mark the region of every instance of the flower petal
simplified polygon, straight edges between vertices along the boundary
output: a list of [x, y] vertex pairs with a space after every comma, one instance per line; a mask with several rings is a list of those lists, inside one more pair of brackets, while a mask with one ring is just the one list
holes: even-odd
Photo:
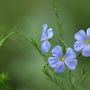
[[59, 45], [55, 47], [54, 47], [52, 51], [52, 55], [56, 57], [60, 57], [58, 58], [62, 57], [62, 50], [60, 46]]
[[53, 37], [53, 29], [51, 28], [49, 28], [47, 32], [47, 38], [49, 39]]
[[88, 45], [86, 45], [82, 51], [82, 55], [86, 57], [90, 57], [90, 44]]
[[43, 27], [43, 32], [45, 32], [46, 34], [47, 24], [44, 24]]
[[90, 42], [90, 28], [88, 28], [87, 31], [87, 38]]
[[39, 42], [41, 42], [47, 39], [46, 34], [45, 32], [42, 32], [41, 41]]
[[63, 61], [59, 61], [58, 65], [56, 65], [55, 69], [54, 67], [54, 72], [59, 73], [66, 71], [65, 70], [65, 66]]
[[86, 36], [84, 30], [81, 30], [75, 34], [74, 37], [76, 40], [82, 41], [86, 41]]
[[56, 66], [59, 62], [61, 60], [55, 57], [50, 57], [49, 59], [48, 57], [48, 62], [49, 64], [52, 68], [56, 67]]
[[39, 42], [46, 40], [47, 38], [46, 34], [47, 24], [44, 24], [43, 26], [43, 30], [41, 38], [41, 41]]
[[77, 51], [78, 52], [82, 50], [85, 45], [85, 43], [78, 41], [77, 40], [74, 44], [74, 48], [76, 52]]
[[76, 54], [72, 48], [68, 48], [64, 57], [67, 58], [76, 58]]
[[51, 45], [50, 44], [48, 41], [46, 41], [42, 43], [41, 48], [42, 52], [45, 53], [43, 52], [48, 52], [50, 48]]
[[72, 60], [66, 59], [65, 62], [66, 66], [70, 69], [68, 70], [74, 70], [75, 69], [77, 64], [77, 60], [75, 59], [70, 59]]

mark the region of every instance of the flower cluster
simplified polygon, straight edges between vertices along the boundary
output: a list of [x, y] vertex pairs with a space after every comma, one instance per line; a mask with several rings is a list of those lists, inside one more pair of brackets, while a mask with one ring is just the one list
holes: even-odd
[[[90, 28], [88, 28], [87, 31], [87, 36], [84, 31], [85, 30], [81, 30], [75, 34], [74, 38], [77, 40], [74, 44], [74, 46], [75, 52], [72, 48], [68, 47], [65, 56], [63, 53], [62, 49], [60, 45], [55, 46], [52, 50], [51, 52], [53, 56], [54, 57], [49, 57], [48, 60], [49, 65], [53, 68], [54, 68], [54, 72], [59, 73], [64, 72], [65, 70], [65, 65], [67, 66], [69, 70], [74, 70], [76, 68], [77, 64], [76, 54], [75, 51], [77, 52], [82, 51], [81, 54], [86, 57], [90, 57]], [[47, 27], [47, 24], [44, 24], [43, 26], [43, 30], [41, 38], [41, 41], [44, 41], [41, 46], [41, 49], [43, 53], [48, 52], [50, 48], [51, 44], [48, 42], [48, 38], [49, 39], [53, 37], [53, 30], [52, 28], [48, 29], [47, 33], [46, 31]]]
[[[41, 42], [44, 41], [41, 46], [41, 49], [43, 53], [48, 52], [50, 48], [51, 44], [48, 42], [48, 38], [49, 39], [53, 37], [53, 30], [54, 29], [50, 28], [47, 30], [47, 25], [48, 24], [44, 24], [43, 26], [43, 30], [41, 38]], [[46, 29], [47, 31], [46, 33]]]

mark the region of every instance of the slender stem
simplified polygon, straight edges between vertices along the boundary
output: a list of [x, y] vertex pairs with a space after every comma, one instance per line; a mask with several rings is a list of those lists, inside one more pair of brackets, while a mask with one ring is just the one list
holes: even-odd
[[27, 40], [31, 42], [32, 43], [33, 43], [32, 40], [25, 36], [23, 33], [17, 31], [14, 33], [16, 33], [23, 37]]
[[89, 66], [86, 70], [86, 72], [82, 79], [81, 79], [80, 83], [83, 84], [83, 83], [87, 77], [89, 72], [88, 71], [90, 68], [90, 64]]
[[16, 33], [23, 37], [27, 40], [32, 44], [33, 44], [33, 47], [34, 45], [37, 50], [41, 55], [42, 56], [46, 59], [47, 57], [48, 59], [48, 56], [42, 53], [42, 52], [36, 41], [35, 41], [31, 38], [29, 38], [22, 33], [17, 31], [13, 32], [12, 32], [5, 37], [5, 38], [0, 41], [0, 47], [3, 46], [4, 42], [12, 35]]
[[29, 38], [23, 34], [24, 33], [18, 32], [16, 30], [16, 33], [23, 37], [27, 40], [34, 45], [37, 50], [41, 55], [41, 56], [45, 56], [43, 57], [48, 58], [48, 56], [44, 55], [41, 50], [38, 46], [38, 44], [31, 38]]
[[87, 74], [85, 74], [81, 80], [80, 83], [83, 84], [83, 83], [87, 77]]
[[74, 90], [74, 87], [72, 81], [72, 74], [70, 70], [69, 71], [69, 80], [71, 84], [72, 88], [72, 90]]
[[58, 28], [59, 28], [60, 39], [63, 40], [63, 31], [61, 27], [61, 24], [58, 12], [58, 8], [55, 7], [54, 10], [56, 16]]
[[77, 59], [81, 56], [81, 52], [77, 55], [76, 59]]
[[66, 49], [68, 48], [66, 44], [63, 40], [59, 40], [62, 42], [60, 43], [64, 43], [63, 44]]
[[0, 41], [0, 47], [2, 47], [4, 42], [12, 35], [16, 32], [12, 32], [5, 37], [5, 38]]

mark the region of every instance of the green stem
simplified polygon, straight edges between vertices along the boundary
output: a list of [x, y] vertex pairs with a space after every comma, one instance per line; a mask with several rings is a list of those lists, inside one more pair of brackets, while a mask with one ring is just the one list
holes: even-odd
[[58, 10], [55, 6], [54, 9], [54, 11], [56, 16], [58, 28], [59, 28], [60, 39], [63, 40], [63, 31], [61, 27], [61, 24], [58, 12]]
[[24, 33], [18, 32], [16, 30], [16, 33], [23, 37], [31, 43], [33, 44], [31, 45], [34, 45], [37, 50], [41, 55], [42, 56], [45, 58], [48, 58], [48, 56], [44, 55], [41, 50], [38, 46], [38, 44], [31, 38], [29, 38], [23, 34]]
[[42, 53], [42, 52], [36, 41], [35, 41], [31, 38], [29, 38], [22, 33], [17, 31], [13, 32], [12, 32], [5, 37], [5, 38], [0, 41], [0, 47], [2, 47], [5, 41], [12, 35], [16, 33], [23, 37], [27, 40], [34, 46], [35, 46], [35, 47], [37, 50], [41, 55], [42, 56], [45, 58], [45, 61], [47, 57], [48, 59], [48, 56]]
[[72, 74], [70, 70], [69, 71], [69, 80], [71, 84], [72, 90], [74, 90], [74, 87], [72, 81]]
[[81, 56], [81, 52], [77, 55], [76, 59], [77, 59]]
[[66, 50], [68, 48], [65, 42], [61, 39], [60, 42], [62, 43]]
[[2, 47], [4, 43], [9, 37], [15, 33], [16, 32], [12, 32], [5, 37], [5, 38], [0, 41], [0, 47]]
[[90, 64], [89, 66], [86, 70], [86, 72], [82, 79], [81, 79], [80, 83], [83, 84], [83, 83], [86, 79], [88, 75], [89, 72], [88, 71], [90, 68]]

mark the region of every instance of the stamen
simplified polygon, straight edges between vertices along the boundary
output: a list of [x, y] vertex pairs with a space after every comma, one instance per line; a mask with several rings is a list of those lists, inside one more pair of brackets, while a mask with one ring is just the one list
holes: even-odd
[[60, 60], [64, 61], [66, 59], [63, 57], [61, 57]]
[[88, 44], [90, 43], [90, 41], [86, 40], [85, 43]]

